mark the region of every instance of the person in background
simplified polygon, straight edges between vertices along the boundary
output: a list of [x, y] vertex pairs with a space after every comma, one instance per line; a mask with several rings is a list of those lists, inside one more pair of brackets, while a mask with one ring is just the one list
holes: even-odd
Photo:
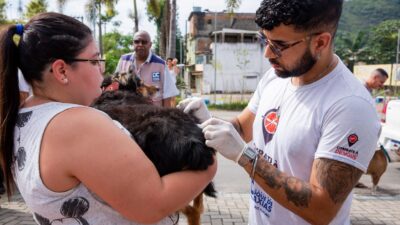
[[178, 69], [175, 63], [174, 64], [174, 59], [172, 58], [167, 58], [167, 61], [166, 61], [169, 74], [173, 77], [175, 85], [176, 83], [176, 79], [179, 72], [177, 69]]
[[197, 116], [203, 122], [201, 126], [208, 146], [217, 150], [220, 154], [242, 166], [251, 176], [249, 225], [257, 225], [294, 224], [298, 225], [315, 224], [350, 225], [350, 212], [353, 188], [361, 176], [366, 170], [374, 152], [380, 129], [380, 124], [375, 111], [372, 98], [362, 85], [333, 52], [333, 45], [343, 5], [343, 0], [317, 0], [313, 1], [295, 0], [263, 0], [256, 13], [256, 22], [260, 27], [260, 39], [265, 45], [265, 56], [273, 67], [264, 75], [248, 105], [240, 115], [230, 122], [211, 117], [202, 99], [186, 99], [177, 106]]
[[[167, 66], [169, 74], [173, 77], [174, 83], [176, 87], [177, 80], [179, 73], [179, 68], [177, 66], [177, 59], [169, 58], [167, 58]], [[171, 100], [171, 105], [174, 106], [176, 105], [176, 99], [174, 96]]]
[[384, 87], [384, 83], [386, 82], [388, 78], [388, 74], [384, 69], [380, 68], [378, 68], [373, 71], [363, 83], [364, 85], [371, 94], [372, 94], [372, 91], [375, 90], [380, 89]]
[[178, 67], [178, 59], [176, 58], [175, 57], [172, 61], [172, 66], [173, 64], [174, 71], [176, 75], [176, 77], [179, 76], [180, 72], [180, 69]]
[[158, 89], [157, 93], [152, 98], [153, 104], [168, 107], [174, 107], [173, 100], [175, 96], [179, 94], [179, 92], [175, 84], [176, 79], [170, 74], [166, 65], [165, 61], [158, 56], [151, 52], [151, 48], [152, 44], [150, 36], [147, 31], [139, 31], [134, 34], [133, 45], [134, 52], [123, 55], [120, 59], [115, 72], [120, 73], [128, 72], [130, 70], [140, 78], [143, 80], [144, 84], [157, 87]]
[[[121, 125], [113, 121], [106, 114], [88, 106], [102, 93], [101, 85], [105, 68], [105, 60], [100, 58], [100, 54], [90, 29], [78, 20], [59, 13], [43, 13], [35, 16], [26, 24], [8, 25], [0, 31], [0, 121], [1, 126], [0, 155], [2, 168], [4, 172], [8, 197], [12, 195], [15, 185], [38, 224], [48, 224], [61, 223], [66, 225], [83, 224], [149, 224], [170, 225], [175, 224], [177, 217], [174, 213], [185, 206], [201, 192], [211, 180], [216, 171], [216, 163], [202, 171], [185, 171], [174, 173], [161, 177], [153, 164]], [[18, 67], [32, 88], [33, 95], [20, 105], [18, 82]], [[17, 42], [15, 36], [20, 36]]]

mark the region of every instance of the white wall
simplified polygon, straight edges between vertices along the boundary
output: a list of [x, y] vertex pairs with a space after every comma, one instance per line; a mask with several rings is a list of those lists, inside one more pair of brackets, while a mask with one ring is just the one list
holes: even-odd
[[[243, 89], [246, 92], [254, 92], [259, 81], [264, 74], [270, 67], [268, 60], [263, 56], [264, 52], [262, 47], [257, 43], [217, 43], [216, 48], [217, 55], [216, 56], [216, 90], [226, 92], [242, 92]], [[201, 86], [202, 93], [206, 94], [214, 90], [215, 69], [214, 65], [215, 59], [214, 57], [211, 64], [205, 64], [203, 70], [202, 88]], [[214, 42], [211, 46], [213, 53], [213, 57], [215, 54]], [[256, 77], [254, 78], [248, 78], [250, 77]]]

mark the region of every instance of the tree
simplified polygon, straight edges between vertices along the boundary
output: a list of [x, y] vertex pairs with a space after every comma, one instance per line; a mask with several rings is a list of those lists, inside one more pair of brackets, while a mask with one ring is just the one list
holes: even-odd
[[133, 13], [134, 19], [134, 25], [135, 23], [134, 31], [135, 33], [138, 32], [139, 28], [139, 22], [137, 8], [136, 0], [133, 0], [134, 9]]
[[230, 13], [234, 13], [235, 10], [239, 8], [241, 4], [241, 0], [225, 0], [228, 12]]
[[119, 60], [121, 55], [127, 53], [131, 51], [131, 45], [133, 41], [133, 39], [132, 35], [123, 35], [116, 31], [114, 31], [104, 35], [104, 49], [106, 61], [106, 70], [105, 74], [108, 75], [112, 74], [114, 72]]
[[48, 5], [46, 0], [31, 0], [26, 7], [26, 12], [24, 16], [27, 18], [30, 18], [39, 13], [47, 12], [47, 7]]
[[6, 9], [6, 4], [5, 0], [0, 0], [0, 24], [2, 24], [6, 23], [7, 18], [6, 16], [5, 7]]
[[169, 36], [168, 51], [167, 53], [168, 57], [175, 58], [176, 56], [176, 41], [177, 29], [176, 18], [177, 14], [176, 5], [176, 0], [171, 0], [170, 17], [169, 32]]
[[396, 19], [400, 19], [400, 1], [398, 0], [350, 0], [344, 2], [342, 15], [339, 24], [339, 29], [343, 31], [351, 32], [355, 32], [368, 29], [377, 25], [383, 21], [387, 20]]
[[170, 4], [169, 0], [147, 0], [147, 14], [149, 18], [149, 21], [153, 21], [155, 24], [157, 28], [158, 38], [157, 43], [159, 52], [157, 53], [163, 58], [165, 58], [167, 54], [166, 52], [167, 50], [167, 46], [169, 34], [170, 28], [169, 30], [170, 18]]
[[[116, 16], [118, 14], [115, 10], [115, 5], [117, 2], [117, 0], [89, 0], [86, 4], [86, 14], [89, 22], [93, 23], [94, 25], [97, 21], [99, 36], [98, 34], [99, 42], [100, 54], [103, 55], [102, 31], [102, 24], [105, 23], [110, 22], [112, 18]], [[105, 14], [102, 14], [102, 6], [105, 6]]]
[[370, 58], [368, 56], [368, 46], [367, 48], [368, 35], [366, 31], [360, 31], [355, 33], [343, 32], [339, 32], [335, 40], [335, 51], [343, 61], [348, 68], [352, 71], [355, 64], [360, 61], [365, 62], [370, 61]]
[[395, 63], [396, 59], [397, 44], [398, 36], [398, 31], [400, 27], [400, 20], [388, 20], [381, 23], [377, 26], [373, 28], [370, 36], [368, 44], [369, 48], [369, 52], [375, 64]]

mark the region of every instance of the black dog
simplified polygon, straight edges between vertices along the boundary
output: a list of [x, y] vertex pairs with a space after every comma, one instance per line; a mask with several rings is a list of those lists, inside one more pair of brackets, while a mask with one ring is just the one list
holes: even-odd
[[[180, 110], [173, 108], [167, 108], [151, 105], [151, 99], [142, 95], [143, 89], [139, 94], [137, 91], [143, 88], [141, 81], [135, 77], [130, 77], [121, 82], [121, 76], [113, 76], [115, 78], [106, 80], [103, 84], [105, 90], [114, 82], [118, 82], [118, 90], [106, 91], [98, 98], [92, 106], [106, 113], [114, 120], [118, 121], [131, 133], [133, 138], [143, 150], [144, 152], [154, 164], [161, 176], [174, 172], [185, 170], [205, 170], [213, 163], [214, 159], [215, 150], [210, 148], [205, 145], [205, 139], [201, 129], [197, 126], [198, 120], [192, 115], [184, 113]], [[216, 191], [212, 182], [205, 189], [203, 193], [211, 197], [216, 197]], [[200, 214], [202, 211], [202, 198], [196, 202], [200, 203], [198, 212], [199, 216], [195, 220], [200, 220]], [[193, 208], [183, 210], [183, 212], [193, 211]], [[188, 224], [197, 224], [197, 222], [191, 223]]]

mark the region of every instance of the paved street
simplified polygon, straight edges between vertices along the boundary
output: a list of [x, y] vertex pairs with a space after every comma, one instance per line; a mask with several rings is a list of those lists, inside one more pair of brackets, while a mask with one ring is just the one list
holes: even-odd
[[[217, 199], [205, 198], [205, 212], [202, 217], [202, 224], [207, 225], [241, 225], [247, 224], [248, 211], [249, 187], [249, 179], [247, 174], [238, 166], [222, 157], [218, 157], [219, 167], [215, 180], [216, 188], [219, 193]], [[351, 215], [352, 225], [359, 225], [373, 224], [378, 225], [400, 225], [400, 163], [390, 163], [388, 169], [381, 179], [378, 191], [376, 195], [372, 195], [370, 189], [355, 189], [355, 193], [352, 208]], [[19, 195], [14, 196], [10, 202], [6, 201], [4, 194], [0, 200], [1, 207], [0, 212], [0, 225], [5, 224], [35, 224], [25, 204]], [[233, 117], [238, 112], [228, 112], [214, 111], [213, 115], [221, 118], [228, 119]], [[365, 175], [360, 179], [366, 186], [371, 187], [371, 180], [370, 176]], [[178, 225], [187, 225], [186, 220], [183, 215]]]

